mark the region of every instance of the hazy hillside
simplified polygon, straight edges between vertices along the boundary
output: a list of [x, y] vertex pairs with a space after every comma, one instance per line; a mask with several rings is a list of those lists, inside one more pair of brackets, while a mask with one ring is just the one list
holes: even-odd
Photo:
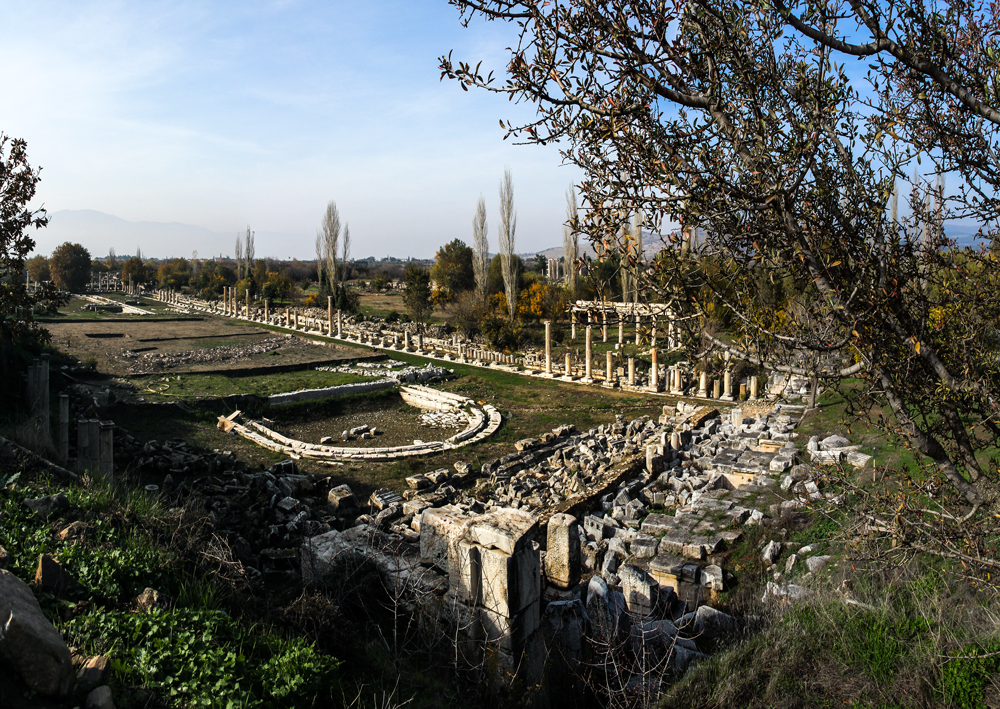
[[[138, 246], [145, 256], [158, 258], [175, 257], [189, 257], [197, 250], [199, 258], [233, 254], [236, 236], [241, 230], [237, 227], [230, 233], [216, 232], [200, 226], [175, 222], [129, 221], [113, 215], [94, 210], [61, 210], [51, 213], [48, 227], [31, 233], [37, 244], [35, 252], [48, 255], [60, 244], [67, 241], [83, 244], [94, 256], [105, 256], [112, 247], [118, 255], [133, 255]], [[255, 239], [257, 256], [290, 257], [292, 250], [289, 244], [301, 242], [302, 236], [257, 231]]]

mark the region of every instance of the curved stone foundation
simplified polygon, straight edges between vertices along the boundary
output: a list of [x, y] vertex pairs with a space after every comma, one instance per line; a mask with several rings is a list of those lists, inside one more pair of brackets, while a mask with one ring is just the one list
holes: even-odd
[[376, 448], [344, 447], [308, 443], [289, 438], [269, 428], [259, 421], [249, 420], [244, 424], [239, 423], [241, 412], [237, 411], [229, 417], [219, 417], [219, 428], [227, 432], [233, 432], [261, 446], [287, 455], [295, 459], [308, 458], [331, 461], [354, 460], [387, 460], [431, 454], [464, 446], [483, 440], [497, 431], [503, 419], [497, 408], [487, 404], [478, 409], [473, 400], [462, 396], [421, 386], [404, 386], [399, 389], [404, 402], [419, 408], [440, 411], [463, 411], [469, 423], [464, 430], [443, 441], [431, 441], [402, 446]]

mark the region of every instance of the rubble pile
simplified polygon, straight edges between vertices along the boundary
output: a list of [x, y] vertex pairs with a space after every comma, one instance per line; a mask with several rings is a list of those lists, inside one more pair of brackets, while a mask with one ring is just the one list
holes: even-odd
[[127, 349], [122, 350], [120, 357], [128, 362], [127, 373], [131, 375], [156, 373], [184, 365], [246, 360], [254, 356], [286, 348], [300, 346], [311, 346], [290, 335], [269, 338], [251, 343], [202, 348], [189, 351], [171, 353], [157, 352], [138, 352]]
[[[401, 496], [384, 489], [371, 495], [371, 514], [361, 515], [349, 531], [332, 530], [305, 541], [302, 552], [304, 578], [320, 579], [334, 557], [350, 552], [373, 560], [394, 583], [415, 584], [421, 599], [437, 598], [431, 610], [446, 631], [485, 651], [496, 651], [501, 666], [542, 674], [553, 646], [575, 647], [570, 663], [588, 662], [623, 635], [651, 652], [643, 654], [682, 672], [718, 637], [734, 631], [742, 622], [710, 607], [736, 580], [724, 566], [726, 551], [743, 538], [743, 528], [811, 504], [839, 504], [840, 498], [823, 491], [820, 470], [798, 462], [794, 428], [803, 408], [784, 405], [752, 418], [735, 409], [723, 418], [716, 409], [680, 404], [654, 422], [648, 418], [614, 422], [583, 433], [568, 425], [516, 444], [514, 452], [474, 470], [466, 464], [406, 478], [409, 489]], [[795, 548], [774, 540], [761, 552], [776, 580], [768, 585], [766, 598], [802, 598], [810, 592], [804, 586], [778, 583], [791, 574], [814, 574], [830, 559], [812, 547]], [[844, 440], [823, 439], [814, 446], [847, 455]], [[792, 552], [778, 568], [782, 552]]]

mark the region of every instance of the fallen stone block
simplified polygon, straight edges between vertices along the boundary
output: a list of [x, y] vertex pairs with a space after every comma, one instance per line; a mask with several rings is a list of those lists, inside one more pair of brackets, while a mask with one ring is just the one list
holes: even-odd
[[468, 530], [469, 538], [486, 548], [495, 548], [511, 555], [528, 546], [534, 541], [538, 529], [537, 518], [525, 510], [506, 508], [498, 508], [473, 519]]
[[30, 689], [46, 697], [64, 698], [68, 695], [74, 678], [74, 674], [70, 652], [59, 633], [42, 612], [29, 586], [8, 571], [0, 571], [0, 627], [4, 628], [0, 642], [0, 659], [23, 680]]

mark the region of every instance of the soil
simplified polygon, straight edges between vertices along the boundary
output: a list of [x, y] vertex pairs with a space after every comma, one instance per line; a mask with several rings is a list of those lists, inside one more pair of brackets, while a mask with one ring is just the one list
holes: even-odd
[[140, 319], [51, 322], [45, 324], [52, 336], [52, 344], [81, 361], [96, 356], [98, 371], [114, 376], [161, 372], [182, 373], [245, 369], [268, 365], [275, 366], [355, 358], [361, 353], [358, 349], [277, 334], [273, 331], [206, 315], [202, 320], [157, 321]]

